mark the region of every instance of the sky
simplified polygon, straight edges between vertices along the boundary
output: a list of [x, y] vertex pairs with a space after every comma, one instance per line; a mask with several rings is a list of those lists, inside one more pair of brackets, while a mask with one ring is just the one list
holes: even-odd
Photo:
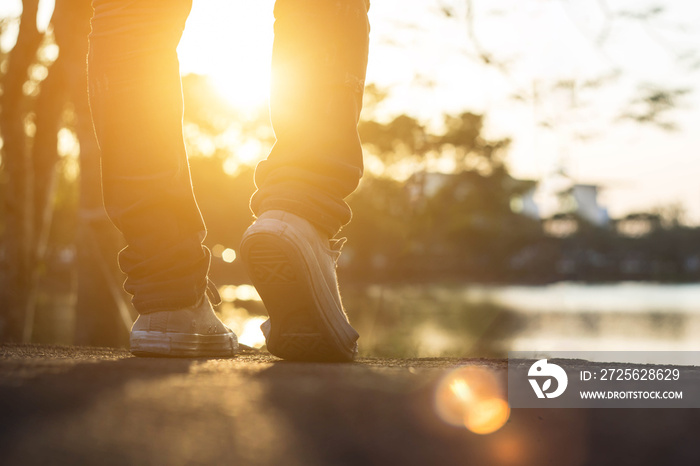
[[[700, 3], [683, 0], [613, 0], [593, 2], [586, 0], [473, 0], [474, 36], [470, 38], [465, 0], [373, 0], [369, 14], [372, 27], [367, 81], [388, 89], [391, 94], [376, 117], [386, 119], [401, 112], [411, 114], [439, 129], [443, 114], [469, 111], [486, 114], [485, 136], [492, 138], [510, 137], [513, 141], [507, 160], [513, 176], [544, 180], [561, 168], [576, 182], [602, 185], [600, 201], [614, 217], [676, 203], [684, 205], [687, 223], [700, 225], [700, 130], [700, 88], [680, 99], [678, 108], [667, 115], [678, 127], [672, 132], [617, 118], [640, 84], [691, 88], [700, 76], [680, 58], [695, 50], [700, 52]], [[272, 0], [195, 0], [179, 50], [182, 72], [208, 74], [225, 97], [242, 108], [265, 104], [269, 82], [269, 64], [273, 35]], [[647, 11], [657, 5], [665, 7], [662, 13], [646, 21], [626, 18], [619, 13]], [[473, 37], [495, 62], [505, 66], [486, 66], [478, 58]], [[18, 14], [20, 0], [5, 0], [0, 7], [0, 15]], [[607, 75], [609, 83], [595, 90], [585, 85]], [[553, 92], [549, 90], [562, 80], [573, 82], [573, 86]], [[44, 11], [50, 11], [51, 0], [42, 0]], [[607, 21], [606, 9], [616, 14], [614, 21]], [[547, 120], [548, 128], [538, 124]]]

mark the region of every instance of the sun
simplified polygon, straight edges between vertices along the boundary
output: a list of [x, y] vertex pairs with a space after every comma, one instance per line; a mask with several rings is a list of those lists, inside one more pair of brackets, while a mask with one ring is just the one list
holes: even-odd
[[194, 1], [178, 51], [182, 74], [195, 73], [208, 75], [220, 94], [232, 105], [242, 111], [252, 111], [265, 105], [268, 100], [270, 79], [270, 64], [273, 36], [273, 0], [261, 0], [254, 2], [232, 2], [228, 0]]
[[269, 96], [269, 91], [270, 75], [269, 71], [264, 72], [260, 70], [254, 73], [251, 67], [247, 67], [243, 71], [230, 68], [219, 69], [209, 73], [212, 82], [218, 91], [234, 108], [244, 111], [253, 111], [267, 104]]

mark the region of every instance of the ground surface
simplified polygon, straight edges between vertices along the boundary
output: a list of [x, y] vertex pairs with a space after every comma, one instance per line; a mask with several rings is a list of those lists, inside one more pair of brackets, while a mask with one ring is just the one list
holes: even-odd
[[174, 465], [215, 464], [258, 465], [441, 465], [462, 464], [485, 465], [661, 465], [700, 464], [700, 410], [618, 409], [577, 410], [531, 409], [513, 410], [506, 426], [491, 435], [480, 435], [443, 423], [434, 412], [434, 391], [439, 379], [449, 370], [459, 365], [488, 367], [504, 375], [504, 361], [440, 359], [396, 360], [364, 359], [352, 364], [312, 364], [284, 362], [266, 354], [250, 353], [228, 360], [184, 360], [136, 358], [124, 350], [16, 345], [0, 346], [0, 465], [65, 464]]

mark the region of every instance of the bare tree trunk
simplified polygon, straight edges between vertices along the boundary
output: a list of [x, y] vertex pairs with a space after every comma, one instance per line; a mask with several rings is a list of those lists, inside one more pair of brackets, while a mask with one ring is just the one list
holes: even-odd
[[[52, 21], [59, 56], [50, 68], [48, 76], [42, 83], [36, 106], [30, 109], [31, 100], [23, 92], [29, 66], [34, 62], [42, 36], [36, 28], [37, 0], [25, 0], [18, 40], [9, 57], [9, 67], [3, 83], [0, 122], [4, 145], [5, 222], [2, 256], [5, 268], [0, 308], [0, 340], [31, 341], [34, 327], [34, 315], [42, 278], [47, 269], [46, 258], [53, 214], [58, 161], [57, 134], [64, 123], [63, 116], [67, 103], [73, 103], [75, 129], [79, 141], [81, 163], [79, 220], [76, 242], [78, 253], [78, 304], [76, 324], [76, 342], [84, 344], [123, 346], [128, 342], [128, 332], [133, 316], [119, 282], [115, 257], [122, 241], [118, 232], [107, 218], [102, 206], [99, 152], [92, 127], [87, 95], [86, 59], [88, 44], [89, 23], [92, 12], [90, 0], [57, 1]], [[26, 134], [24, 120], [33, 108], [36, 113], [35, 124], [36, 130], [33, 140]]]
[[78, 213], [77, 239], [76, 243], [77, 257], [78, 294], [77, 298], [75, 340], [76, 344], [107, 346], [127, 346], [129, 329], [133, 320], [132, 310], [120, 283], [121, 272], [117, 268], [116, 255], [123, 242], [121, 235], [108, 218], [103, 208], [101, 182], [100, 155], [92, 124], [88, 100], [86, 59], [92, 9], [90, 0], [74, 0], [69, 7], [66, 3], [57, 2], [54, 14], [54, 32], [62, 54], [66, 59], [63, 70], [66, 76], [66, 90], [74, 108], [76, 133], [80, 144], [80, 203]]
[[19, 33], [16, 44], [9, 55], [7, 72], [3, 81], [3, 93], [0, 99], [0, 129], [3, 139], [5, 222], [2, 249], [4, 271], [0, 312], [0, 338], [12, 341], [20, 341], [23, 336], [27, 294], [32, 266], [33, 211], [32, 198], [32, 171], [28, 146], [28, 140], [25, 130], [25, 119], [29, 112], [28, 100], [23, 91], [24, 85], [28, 77], [28, 68], [34, 61], [42, 36], [36, 28], [36, 15], [38, 8], [38, 0], [24, 0]]
[[58, 133], [62, 123], [62, 116], [66, 101], [66, 82], [65, 75], [62, 71], [66, 61], [65, 54], [61, 51], [58, 58], [50, 67], [48, 76], [41, 84], [41, 90], [36, 102], [35, 112], [36, 116], [35, 120], [36, 130], [32, 146], [31, 157], [33, 180], [33, 204], [32, 208], [33, 224], [31, 247], [30, 279], [27, 291], [23, 336], [23, 341], [30, 342], [33, 334], [36, 308], [38, 298], [40, 281], [47, 269], [46, 256], [53, 209], [53, 202], [56, 180], [56, 172]]

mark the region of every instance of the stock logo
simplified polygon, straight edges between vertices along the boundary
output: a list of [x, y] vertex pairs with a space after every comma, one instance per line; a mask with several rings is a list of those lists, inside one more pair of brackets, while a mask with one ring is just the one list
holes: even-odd
[[[568, 378], [565, 371], [559, 366], [555, 364], [547, 362], [547, 359], [542, 359], [535, 362], [530, 368], [528, 372], [528, 377], [535, 377], [528, 379], [534, 391], [538, 398], [555, 398], [561, 395], [566, 389], [568, 382]], [[555, 391], [550, 392], [553, 378], [557, 383]], [[541, 386], [536, 378], [545, 378]]]

